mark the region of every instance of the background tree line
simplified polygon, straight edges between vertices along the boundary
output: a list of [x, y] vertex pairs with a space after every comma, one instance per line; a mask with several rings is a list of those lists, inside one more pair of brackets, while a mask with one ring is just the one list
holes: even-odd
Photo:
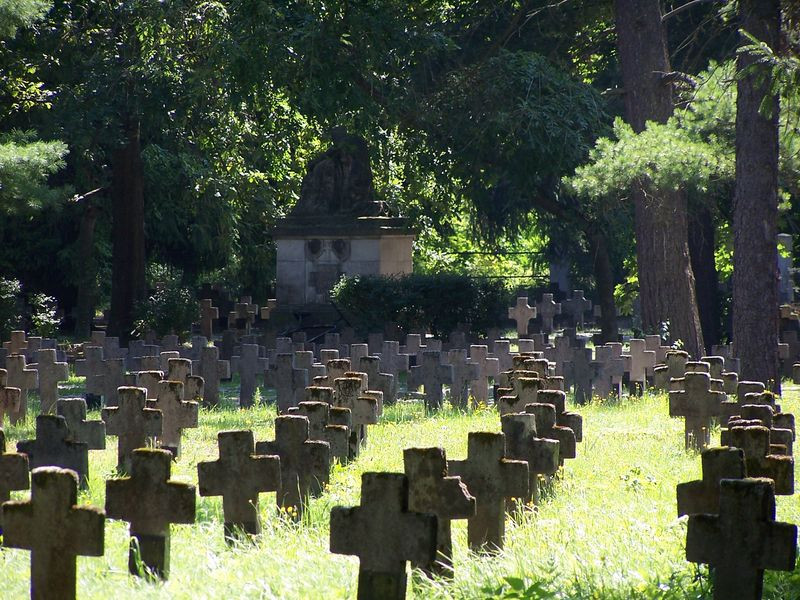
[[[420, 269], [522, 274], [531, 265], [508, 257], [495, 262], [456, 252], [522, 247], [571, 264], [573, 280], [591, 290], [603, 310], [603, 335], [616, 336], [615, 311], [640, 293], [643, 328], [653, 332], [667, 323], [672, 337], [694, 353], [732, 336], [731, 305], [753, 348], [769, 347], [778, 332], [766, 266], [777, 255], [769, 236], [779, 229], [794, 232], [798, 190], [797, 15], [792, 3], [590, 0], [440, 1], [200, 1], [0, 0], [0, 211], [0, 269], [27, 289], [56, 297], [76, 332], [85, 333], [96, 309], [109, 306], [112, 332], [130, 333], [136, 305], [154, 284], [169, 280], [190, 288], [211, 281], [264, 300], [274, 280], [274, 250], [266, 232], [296, 201], [305, 162], [326, 145], [326, 131], [341, 124], [370, 141], [380, 197], [413, 220], [421, 229], [417, 263]], [[771, 358], [743, 357], [747, 369], [767, 380]], [[748, 167], [768, 155], [770, 180], [748, 178]], [[748, 239], [745, 224], [763, 218], [768, 225], [760, 240]], [[752, 249], [732, 259], [735, 240]]]

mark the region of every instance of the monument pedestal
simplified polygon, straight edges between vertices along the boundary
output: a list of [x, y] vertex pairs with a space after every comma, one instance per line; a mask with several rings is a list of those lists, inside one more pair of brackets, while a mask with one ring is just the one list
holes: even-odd
[[328, 303], [330, 291], [343, 275], [393, 275], [411, 273], [414, 235], [406, 219], [390, 217], [343, 217], [339, 215], [324, 216], [294, 216], [279, 221], [273, 233], [277, 251], [276, 291], [278, 307], [291, 310], [302, 309], [313, 310], [313, 306]]

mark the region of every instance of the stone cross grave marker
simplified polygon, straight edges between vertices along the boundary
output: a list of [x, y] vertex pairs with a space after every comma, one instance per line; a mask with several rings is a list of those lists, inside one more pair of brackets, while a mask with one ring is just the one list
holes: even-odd
[[363, 380], [355, 374], [348, 373], [343, 377], [336, 379], [334, 383], [334, 403], [336, 407], [349, 409], [351, 413], [352, 427], [350, 434], [350, 455], [353, 459], [359, 454], [360, 446], [366, 441], [367, 433], [367, 426], [378, 423], [379, 410], [378, 403], [375, 398], [368, 397], [363, 394]]
[[309, 434], [309, 420], [302, 416], [286, 415], [277, 417], [275, 421], [275, 441], [256, 442], [256, 453], [260, 455], [275, 455], [280, 457], [280, 486], [276, 496], [278, 506], [287, 511], [287, 515], [297, 521], [301, 521], [307, 497], [319, 495], [328, 483], [331, 460], [329, 443], [311, 440]]
[[146, 396], [148, 400], [155, 400], [158, 395], [158, 390], [160, 382], [165, 378], [165, 372], [158, 370], [148, 370], [135, 372], [126, 377], [126, 385], [143, 388], [146, 389]]
[[58, 362], [56, 359], [56, 350], [52, 349], [45, 349], [37, 351], [37, 363], [30, 366], [37, 370], [38, 376], [39, 394], [41, 402], [41, 413], [46, 414], [52, 413], [58, 398], [58, 382], [67, 380], [69, 376], [68, 366], [66, 362]]
[[240, 407], [251, 407], [253, 404], [255, 391], [257, 384], [257, 377], [264, 374], [268, 368], [267, 359], [260, 357], [260, 349], [258, 345], [254, 344], [242, 344], [239, 351], [239, 355], [233, 357], [231, 366], [233, 372], [238, 372], [240, 377], [240, 388], [239, 401]]
[[748, 381], [737, 381], [735, 399], [725, 401], [722, 406], [721, 415], [725, 421], [732, 416], [741, 414], [742, 408], [745, 404], [752, 404], [747, 399], [748, 394], [763, 394], [765, 390], [765, 386], [762, 382]]
[[712, 379], [723, 380], [725, 358], [719, 356], [702, 356], [699, 362], [704, 362], [709, 364], [709, 373]]
[[435, 515], [413, 512], [409, 508], [409, 484], [405, 475], [394, 473], [362, 473], [361, 504], [355, 507], [335, 507], [331, 510], [330, 525], [330, 549], [333, 553], [359, 556], [360, 560], [358, 583], [358, 597], [364, 599], [403, 600], [406, 596], [406, 560], [419, 564], [430, 564], [436, 557], [436, 542], [437, 520]]
[[468, 535], [469, 545], [472, 550], [495, 550], [503, 548], [506, 512], [506, 498], [526, 498], [529, 493], [529, 481], [528, 466], [525, 461], [506, 459], [505, 436], [501, 433], [479, 432], [470, 432], [468, 436], [468, 456], [466, 460], [448, 461], [448, 470], [451, 475], [460, 477], [472, 495], [476, 498], [476, 514], [468, 519]]
[[169, 575], [170, 557], [170, 523], [191, 524], [195, 522], [195, 486], [170, 480], [172, 455], [168, 451], [140, 448], [132, 452], [130, 476], [106, 480], [106, 512], [109, 518], [130, 522], [129, 572], [136, 575], [166, 579]]
[[488, 346], [484, 345], [471, 345], [469, 349], [469, 362], [475, 365], [477, 373], [476, 381], [472, 390], [472, 396], [477, 404], [488, 404], [488, 378], [496, 378], [499, 374], [499, 358], [489, 358]]
[[537, 403], [549, 404], [554, 407], [557, 425], [572, 430], [574, 434], [576, 443], [582, 441], [583, 422], [581, 415], [575, 412], [566, 411], [566, 393], [559, 390], [541, 390], [537, 395]]
[[724, 479], [720, 482], [719, 509], [713, 514], [690, 515], [687, 534], [686, 555], [688, 561], [707, 564], [713, 568], [714, 600], [759, 600], [762, 596], [763, 570], [794, 570], [797, 548], [797, 529], [795, 525], [775, 521], [775, 500], [771, 480], [748, 478], [743, 479]]
[[508, 370], [512, 368], [514, 354], [511, 350], [511, 342], [508, 340], [496, 340], [494, 343], [494, 349], [492, 356], [498, 359], [500, 372]]
[[452, 572], [452, 541], [450, 521], [456, 519], [468, 519], [475, 515], [476, 502], [458, 476], [448, 476], [446, 455], [443, 448], [408, 448], [403, 451], [405, 474], [408, 480], [408, 509], [414, 512], [432, 514], [437, 517], [436, 555], [435, 560], [427, 563], [411, 563], [427, 572], [445, 575]]
[[710, 390], [711, 381], [708, 373], [685, 373], [683, 389], [669, 392], [669, 416], [674, 417], [685, 417], [685, 448], [702, 450], [710, 445], [710, 432], [712, 424], [712, 419], [721, 416], [722, 404], [726, 397], [724, 392]]
[[76, 475], [68, 470], [52, 467], [36, 468], [32, 473], [31, 497], [29, 501], [14, 501], [3, 504], [4, 536], [4, 547], [31, 550], [31, 598], [35, 600], [46, 599], [74, 600], [76, 596], [76, 556], [103, 556], [105, 512], [95, 507], [77, 507], [78, 483]]
[[761, 425], [770, 429], [770, 454], [784, 454], [788, 456], [793, 456], [793, 442], [795, 434], [794, 421], [794, 416], [790, 414], [779, 413], [775, 414], [773, 407], [765, 404], [748, 405], [746, 404], [741, 407], [741, 415], [730, 417], [727, 424], [727, 429], [722, 429], [720, 437], [720, 444], [724, 446], [730, 445], [730, 429], [737, 426]]
[[565, 365], [571, 362], [574, 352], [580, 348], [573, 346], [572, 341], [569, 337], [563, 336], [558, 336], [554, 338], [553, 345], [545, 348], [544, 355], [547, 360], [555, 364], [555, 374], [559, 376], [565, 376], [565, 385], [569, 386], [572, 382], [571, 374], [565, 370]]
[[418, 387], [423, 385], [425, 393], [425, 405], [427, 410], [437, 410], [441, 408], [443, 398], [442, 385], [451, 384], [453, 371], [452, 366], [441, 364], [441, 356], [439, 352], [426, 351], [422, 355], [422, 362], [411, 368], [412, 381], [414, 386]]
[[180, 456], [181, 440], [183, 428], [198, 428], [199, 404], [194, 401], [184, 401], [183, 383], [177, 381], [162, 380], [159, 384], [157, 398], [146, 402], [147, 408], [160, 410], [162, 415], [162, 431], [157, 437], [159, 447], [170, 451], [176, 458]]
[[522, 499], [526, 501], [531, 500], [538, 505], [539, 499], [539, 475], [554, 475], [559, 469], [559, 441], [538, 437], [534, 415], [525, 413], [515, 413], [506, 415], [501, 418], [501, 428], [506, 438], [506, 455], [517, 460], [523, 460], [528, 463], [529, 475], [529, 496]]
[[697, 514], [716, 514], [719, 508], [720, 481], [724, 479], [741, 479], [746, 476], [745, 469], [744, 454], [742, 449], [727, 447], [709, 448], [703, 451], [701, 456], [702, 464], [702, 479], [677, 484], [677, 502], [678, 516]]
[[203, 378], [204, 384], [204, 390], [203, 403], [207, 406], [217, 406], [219, 403], [219, 393], [220, 379], [226, 379], [230, 377], [230, 362], [219, 359], [219, 350], [214, 346], [206, 346], [201, 349], [200, 358], [198, 362], [198, 374]]
[[7, 386], [8, 380], [7, 369], [0, 369], [0, 426], [3, 426], [5, 415], [18, 413], [21, 400], [21, 389]]
[[161, 370], [162, 364], [161, 358], [159, 354], [159, 356], [145, 356], [137, 358], [137, 368], [139, 370], [134, 372], [150, 371], [154, 371]]
[[117, 469], [121, 472], [129, 473], [134, 450], [152, 445], [154, 438], [162, 433], [162, 414], [160, 410], [150, 408], [146, 408], [146, 392], [143, 388], [129, 387], [119, 388], [119, 407], [107, 407], [102, 410], [102, 418], [106, 425], [107, 435], [118, 436], [118, 458]]
[[28, 390], [35, 389], [38, 385], [38, 375], [36, 370], [28, 366], [24, 355], [11, 355], [7, 357], [6, 365], [7, 377], [7, 386], [11, 388], [18, 388], [20, 392], [19, 410], [10, 413], [10, 420], [11, 424], [16, 424], [24, 421], [27, 413], [27, 408]]
[[87, 487], [89, 478], [88, 447], [86, 443], [71, 441], [66, 421], [63, 417], [52, 415], [39, 415], [36, 419], [36, 438], [17, 442], [17, 451], [27, 455], [30, 468], [34, 469], [39, 467], [52, 466], [70, 469], [77, 473], [82, 488]]
[[106, 449], [106, 430], [105, 423], [101, 420], [87, 420], [87, 408], [86, 401], [82, 398], [58, 399], [56, 406], [56, 414], [66, 420], [69, 440], [87, 444], [88, 450], [95, 450]]
[[642, 394], [647, 384], [647, 378], [652, 375], [656, 362], [656, 352], [653, 350], [648, 350], [645, 339], [629, 339], [630, 373], [630, 382], [632, 390]]
[[592, 392], [592, 382], [594, 371], [592, 352], [591, 348], [580, 347], [574, 350], [570, 363], [565, 366], [565, 373], [568, 373], [573, 385], [575, 402], [580, 405], [585, 404], [591, 400]]
[[584, 290], [573, 290], [571, 298], [562, 303], [562, 310], [571, 317], [574, 326], [583, 329], [585, 325], [585, 314], [592, 309], [592, 302], [584, 297]]
[[118, 405], [118, 388], [125, 385], [125, 370], [124, 359], [118, 358], [112, 359], [107, 357], [103, 362], [103, 373], [102, 377], [104, 404], [112, 407]]
[[644, 337], [646, 349], [655, 352], [656, 364], [664, 364], [666, 361], [666, 353], [673, 349], [669, 346], [663, 346], [661, 337], [658, 335], [645, 335]]
[[230, 543], [239, 537], [238, 533], [243, 532], [250, 535], [256, 535], [261, 531], [258, 516], [258, 497], [260, 493], [276, 491], [280, 488], [280, 457], [273, 455], [256, 455], [253, 432], [248, 430], [239, 431], [222, 431], [218, 433], [219, 458], [212, 462], [201, 462], [197, 464], [199, 493], [202, 496], [223, 496], [224, 532], [225, 539]]
[[104, 355], [103, 348], [99, 346], [83, 346], [83, 358], [75, 361], [76, 375], [85, 377], [85, 392], [87, 403], [90, 408], [100, 408], [101, 404], [101, 397], [103, 393], [102, 363]]
[[10, 331], [10, 337], [9, 341], [3, 343], [3, 347], [7, 350], [9, 355], [18, 354], [23, 354], [27, 350], [28, 344], [25, 331], [19, 330]]
[[[306, 396], [305, 394], [304, 402], [321, 402], [332, 406], [334, 402], [334, 389], [331, 387], [314, 385], [305, 387]], [[290, 412], [298, 407], [293, 407], [288, 410]]]
[[368, 378], [368, 385], [369, 389], [380, 391], [383, 393], [383, 400], [388, 404], [394, 404], [396, 401], [396, 381], [394, 376], [385, 372], [381, 372], [382, 364], [381, 358], [377, 356], [362, 357], [358, 365], [359, 371], [367, 374]]
[[[184, 384], [183, 393], [183, 400], [202, 401], [204, 390], [204, 381], [202, 377], [196, 375], [192, 375], [192, 363], [189, 359], [181, 358], [170, 358], [168, 361], [168, 368], [165, 379], [172, 381], [179, 381]], [[152, 397], [154, 398], [157, 394], [157, 386], [156, 393]]]
[[729, 430], [731, 446], [742, 449], [745, 457], [746, 472], [749, 477], [758, 477], [771, 479], [774, 483], [774, 492], [779, 495], [792, 495], [794, 491], [794, 457], [770, 454], [770, 431], [767, 427], [759, 426], [752, 426], [740, 427], [736, 426]]
[[547, 403], [532, 403], [525, 406], [525, 412], [535, 416], [536, 434], [542, 438], [547, 439], [555, 440], [559, 442], [558, 452], [560, 465], [566, 459], [574, 459], [576, 456], [576, 436], [574, 431], [570, 428], [558, 425], [556, 419], [556, 410], [554, 405]]
[[10, 496], [11, 491], [27, 490], [30, 486], [29, 479], [29, 463], [27, 455], [23, 453], [6, 452], [6, 444], [5, 435], [2, 429], [0, 429], [0, 535], [3, 531], [2, 508], [2, 504], [10, 500]]
[[200, 302], [200, 326], [201, 334], [208, 339], [212, 339], [213, 335], [213, 321], [219, 318], [219, 309], [213, 305], [212, 299], [202, 299]]
[[260, 318], [263, 320], [270, 320], [271, 312], [277, 308], [277, 299], [267, 299], [267, 304], [260, 306]]
[[[331, 407], [329, 403], [318, 401], [305, 401], [289, 409], [289, 414], [303, 416], [309, 420], [309, 439], [326, 442], [330, 445], [331, 459], [337, 459], [342, 463], [346, 463], [350, 457], [350, 409]], [[332, 392], [331, 388], [323, 388]], [[332, 417], [332, 412], [337, 415]]]
[[448, 352], [447, 357], [447, 361], [451, 368], [450, 402], [455, 406], [462, 409], [466, 409], [469, 403], [470, 389], [476, 387], [475, 382], [479, 383], [479, 369], [477, 365], [469, 361], [468, 354], [466, 349], [453, 349]]
[[552, 293], [544, 293], [540, 302], [536, 303], [536, 309], [538, 317], [542, 320], [542, 326], [541, 333], [549, 334], [554, 331], [554, 317], [561, 314], [561, 304], [554, 301]]
[[290, 407], [298, 405], [296, 397], [298, 391], [303, 390], [309, 385], [309, 374], [308, 370], [295, 368], [293, 354], [287, 353], [281, 353], [276, 355], [276, 370], [275, 383], [278, 414], [285, 414]]
[[398, 341], [384, 341], [382, 346], [381, 357], [383, 369], [388, 373], [393, 375], [397, 379], [400, 373], [408, 373], [409, 367], [409, 355], [400, 352], [400, 345]]
[[496, 404], [501, 417], [507, 414], [511, 414], [517, 412], [524, 412], [524, 407], [528, 404], [536, 402], [539, 391], [543, 388], [543, 381], [538, 377], [527, 377], [514, 377], [512, 381], [513, 387], [513, 393], [504, 395], [496, 399]]
[[528, 301], [528, 297], [518, 297], [515, 306], [509, 308], [508, 313], [508, 317], [516, 322], [517, 333], [519, 339], [527, 335], [530, 320], [536, 318], [537, 314], [537, 308], [529, 306]]
[[602, 398], [605, 398], [613, 394], [618, 396], [621, 395], [621, 382], [625, 372], [625, 364], [623, 359], [614, 356], [614, 349], [608, 345], [595, 347], [595, 360], [591, 363], [595, 371], [595, 375], [592, 381], [592, 386], [594, 394]]

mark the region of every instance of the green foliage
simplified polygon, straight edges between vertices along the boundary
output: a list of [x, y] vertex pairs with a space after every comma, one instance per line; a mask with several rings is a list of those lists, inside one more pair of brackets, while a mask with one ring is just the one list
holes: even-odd
[[43, 337], [55, 337], [61, 323], [61, 320], [58, 315], [58, 306], [55, 298], [41, 293], [37, 293], [32, 295], [29, 301], [31, 308], [31, 331], [37, 335]]
[[12, 37], [16, 32], [18, 28], [29, 25], [43, 15], [52, 3], [46, 0], [0, 0], [0, 39]]
[[67, 146], [61, 142], [53, 142], [33, 141], [34, 136], [32, 132], [12, 132], [11, 134], [0, 136], [0, 189], [0, 212], [8, 212], [25, 206], [31, 208], [40, 208], [46, 203], [59, 198], [59, 192], [46, 186], [47, 177], [64, 167], [64, 158], [67, 153]]
[[161, 281], [157, 282], [154, 290], [148, 298], [138, 303], [135, 308], [135, 335], [143, 336], [149, 331], [153, 331], [160, 336], [171, 334], [177, 335], [183, 339], [191, 332], [192, 324], [199, 319], [199, 305], [192, 291], [183, 285], [179, 277], [166, 270]]
[[21, 286], [19, 281], [2, 278], [0, 278], [0, 338], [4, 339], [8, 339], [11, 330], [18, 328], [22, 325], [22, 317], [21, 304], [19, 298], [21, 291]]
[[332, 292], [333, 300], [352, 318], [354, 327], [363, 332], [382, 331], [387, 322], [395, 322], [405, 331], [429, 331], [436, 335], [445, 337], [463, 323], [470, 323], [475, 332], [484, 332], [490, 327], [499, 326], [506, 313], [512, 294], [496, 280], [481, 279], [452, 273], [439, 273], [430, 275], [418, 274], [395, 276], [367, 276], [343, 277]]

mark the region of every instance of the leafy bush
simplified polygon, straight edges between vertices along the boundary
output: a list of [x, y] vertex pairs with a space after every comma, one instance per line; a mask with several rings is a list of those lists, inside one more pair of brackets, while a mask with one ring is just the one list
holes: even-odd
[[57, 302], [55, 298], [41, 293], [38, 293], [31, 296], [30, 300], [31, 310], [31, 326], [32, 332], [41, 337], [55, 337], [62, 320], [58, 317]]
[[19, 281], [0, 278], [0, 339], [9, 339], [10, 331], [20, 326], [22, 319], [19, 297], [21, 290], [21, 286]]
[[346, 313], [355, 328], [364, 332], [382, 331], [386, 322], [393, 322], [406, 332], [427, 330], [438, 336], [446, 336], [461, 323], [470, 323], [474, 332], [485, 332], [488, 328], [500, 325], [511, 299], [511, 293], [497, 280], [482, 279], [451, 273], [434, 274], [415, 274], [398, 276], [359, 276], [342, 278], [332, 291], [332, 296], [338, 307]]
[[159, 284], [147, 299], [137, 304], [135, 312], [136, 316], [134, 334], [141, 336], [152, 330], [159, 336], [175, 334], [184, 339], [191, 332], [192, 324], [199, 319], [199, 305], [191, 290], [181, 284], [178, 279], [171, 279], [164, 283]]

